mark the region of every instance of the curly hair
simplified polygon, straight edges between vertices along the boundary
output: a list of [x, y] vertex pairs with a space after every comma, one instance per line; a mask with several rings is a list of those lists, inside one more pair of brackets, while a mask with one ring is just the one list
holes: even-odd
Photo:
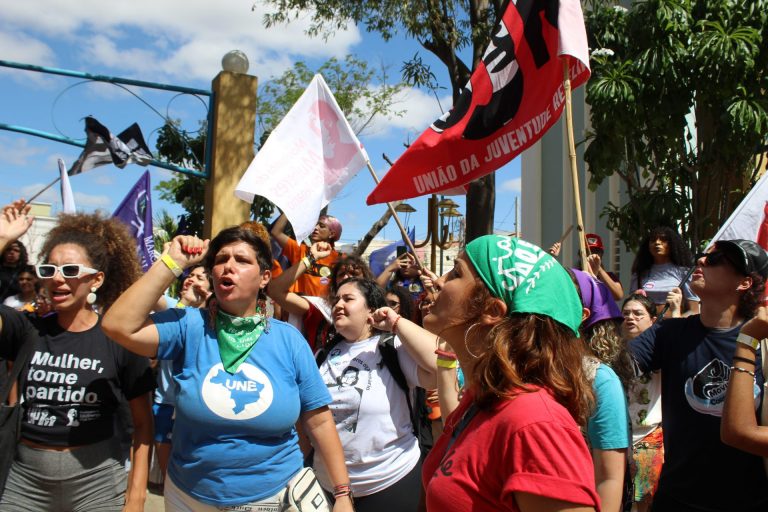
[[766, 280], [758, 272], [753, 272], [748, 275], [752, 280], [752, 286], [739, 296], [737, 311], [738, 315], [744, 318], [749, 318], [753, 317], [758, 307], [762, 302], [762, 297], [766, 287]]
[[477, 327], [468, 329], [466, 344], [483, 347], [482, 354], [478, 356], [472, 373], [471, 388], [480, 407], [488, 407], [502, 398], [509, 399], [520, 393], [534, 391], [530, 386], [540, 386], [550, 391], [558, 403], [565, 407], [580, 425], [585, 425], [594, 408], [595, 399], [591, 384], [587, 377], [581, 361], [587, 354], [584, 346], [567, 327], [547, 316], [532, 314], [513, 313], [494, 325], [474, 324], [490, 302], [494, 299], [487, 287], [478, 279], [467, 308], [467, 322]]
[[626, 344], [621, 336], [620, 321], [611, 319], [598, 322], [586, 329], [582, 329], [581, 333], [591, 353], [602, 362], [610, 367], [616, 373], [625, 389], [628, 389], [635, 378], [634, 369], [631, 357]]
[[331, 269], [330, 280], [329, 296], [334, 296], [342, 283], [337, 283], [337, 277], [342, 269], [351, 267], [362, 272], [361, 279], [376, 281], [372, 273], [368, 264], [362, 257], [352, 254], [340, 254], [340, 256]]
[[694, 264], [693, 257], [691, 252], [677, 232], [668, 226], [660, 226], [653, 229], [641, 242], [636, 256], [632, 266], [632, 271], [637, 277], [638, 287], [641, 287], [651, 268], [654, 264], [654, 260], [649, 248], [649, 242], [658, 238], [668, 241], [669, 249], [670, 262], [677, 266], [690, 267]]
[[[625, 389], [631, 384], [635, 377], [632, 359], [627, 346], [622, 337], [620, 328], [621, 320], [611, 318], [600, 320], [585, 328], [583, 323], [579, 330], [589, 352], [603, 363], [609, 366], [616, 373]], [[584, 301], [579, 283], [572, 269], [566, 269], [573, 282], [580, 300], [584, 307]]]
[[261, 223], [257, 221], [250, 220], [244, 222], [239, 225], [240, 227], [251, 230], [257, 236], [263, 240], [266, 244], [271, 245], [271, 238], [269, 233], [265, 226]]
[[128, 229], [121, 221], [101, 213], [76, 213], [74, 214], [61, 214], [55, 227], [48, 233], [41, 251], [41, 261], [47, 261], [54, 248], [63, 244], [75, 244], [85, 251], [91, 266], [103, 272], [105, 276], [104, 282], [98, 291], [96, 304], [105, 310], [135, 281], [139, 278], [141, 272], [135, 242]]
[[25, 246], [22, 242], [18, 240], [14, 240], [6, 245], [6, 246], [0, 254], [0, 266], [5, 259], [6, 254], [12, 247], [17, 246], [20, 252], [19, 260], [15, 266], [16, 269], [20, 269], [25, 267], [29, 264], [28, 259], [28, 252]]

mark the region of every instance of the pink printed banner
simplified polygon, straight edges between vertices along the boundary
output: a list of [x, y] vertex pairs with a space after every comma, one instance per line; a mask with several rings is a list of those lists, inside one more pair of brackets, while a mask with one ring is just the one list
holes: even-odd
[[407, 149], [367, 198], [368, 204], [399, 200], [454, 189], [492, 172], [507, 163], [542, 137], [560, 117], [565, 101], [562, 57], [568, 64], [572, 87], [576, 88], [587, 81], [590, 75], [586, 32], [579, 0], [519, 0], [509, 4], [482, 59], [452, 110], [436, 121]]
[[256, 155], [236, 187], [235, 192], [236, 197], [252, 203], [255, 194], [269, 199], [283, 211], [291, 223], [298, 240], [308, 237], [316, 223], [320, 210], [328, 204], [348, 182], [368, 162], [368, 156], [354, 133], [322, 76], [318, 74], [313, 79], [305, 91], [270, 135], [263, 147]]

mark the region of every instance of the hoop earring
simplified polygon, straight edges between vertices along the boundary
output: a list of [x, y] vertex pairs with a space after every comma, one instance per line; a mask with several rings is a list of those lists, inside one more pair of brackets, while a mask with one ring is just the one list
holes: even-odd
[[470, 331], [475, 327], [481, 324], [475, 323], [471, 325], [465, 330], [464, 341], [464, 345], [467, 352], [472, 358], [476, 359], [480, 356], [475, 355], [469, 348], [468, 338], [469, 336]]
[[91, 287], [90, 289], [90, 293], [86, 296], [86, 301], [89, 305], [93, 305], [97, 300], [97, 293], [96, 295], [97, 288], [95, 287]]

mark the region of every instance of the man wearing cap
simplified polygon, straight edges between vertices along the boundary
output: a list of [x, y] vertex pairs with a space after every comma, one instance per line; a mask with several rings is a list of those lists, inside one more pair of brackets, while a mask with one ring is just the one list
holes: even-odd
[[[326, 297], [330, 282], [331, 269], [338, 259], [340, 254], [335, 250], [334, 242], [339, 240], [342, 232], [342, 225], [335, 217], [327, 215], [320, 216], [317, 223], [309, 237], [309, 244], [303, 242], [300, 244], [283, 232], [288, 221], [284, 213], [273, 223], [271, 234], [283, 249], [283, 254], [289, 261], [292, 266], [303, 259], [307, 269], [292, 286], [289, 291], [310, 296]], [[318, 260], [314, 260], [308, 247], [314, 242], [328, 242], [331, 246], [331, 253], [327, 256]]]
[[[742, 324], [753, 315], [760, 301], [768, 274], [768, 255], [756, 243], [746, 240], [717, 241], [713, 248], [698, 259], [690, 287], [701, 299], [701, 314], [683, 318], [666, 319], [630, 342], [630, 349], [642, 373], [661, 370], [662, 380], [662, 410], [665, 457], [658, 488], [652, 508], [654, 512], [675, 511], [768, 511], [768, 481], [762, 459], [726, 445], [720, 441], [720, 423], [737, 337]], [[754, 389], [755, 407], [759, 403], [763, 380], [758, 356]]]

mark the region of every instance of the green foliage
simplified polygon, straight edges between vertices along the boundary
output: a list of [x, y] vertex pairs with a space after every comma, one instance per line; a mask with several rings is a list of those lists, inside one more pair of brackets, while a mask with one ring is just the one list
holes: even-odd
[[[160, 128], [156, 145], [156, 153], [159, 159], [178, 165], [203, 171], [204, 153], [206, 142], [206, 123], [201, 123], [200, 129], [195, 136], [191, 137], [179, 129], [178, 123], [170, 122]], [[204, 199], [205, 183], [203, 179], [192, 176], [180, 174], [174, 174], [169, 180], [161, 181], [155, 188], [160, 194], [161, 199], [179, 204], [185, 211], [190, 232], [201, 235], [204, 218]]]
[[[342, 61], [332, 58], [315, 70], [310, 69], [304, 62], [298, 62], [282, 75], [266, 83], [260, 91], [257, 118], [258, 131], [256, 135], [259, 149], [265, 143], [269, 135], [304, 91], [315, 74], [321, 73], [353, 128], [358, 134], [369, 126], [376, 115], [384, 116], [403, 115], [394, 109], [397, 94], [402, 90], [403, 83], [390, 84], [385, 68], [372, 70], [367, 63], [352, 56], [348, 56]], [[176, 122], [171, 122], [160, 128], [157, 144], [157, 153], [161, 160], [202, 171], [206, 144], [206, 126], [203, 122], [199, 131], [193, 136], [181, 130]], [[160, 182], [156, 187], [162, 199], [180, 204], [185, 210], [190, 231], [201, 235], [204, 219], [204, 199], [205, 183], [203, 179], [178, 173], [168, 180]], [[252, 218], [266, 224], [274, 212], [274, 205], [264, 197], [256, 196], [251, 207]]]
[[585, 155], [591, 174], [590, 187], [595, 188], [607, 178], [617, 174], [625, 185], [628, 200], [620, 205], [608, 204], [603, 214], [628, 247], [633, 249], [650, 228], [660, 223], [677, 224], [694, 247], [714, 234], [755, 180], [755, 155], [766, 146], [768, 73], [768, 2], [764, 0], [637, 0], [628, 11], [609, 0], [593, 0], [585, 14], [592, 55], [592, 77], [587, 85], [587, 101], [591, 108], [592, 131]]
[[[375, 116], [402, 116], [403, 112], [394, 109], [397, 94], [403, 89], [404, 84], [400, 83], [391, 84], [386, 68], [371, 69], [368, 63], [349, 54], [342, 62], [333, 57], [314, 70], [305, 63], [300, 61], [280, 76], [266, 83], [259, 93], [258, 125], [261, 134], [268, 134], [279, 122], [301, 95], [316, 73], [322, 74], [355, 133], [359, 135], [367, 129]], [[263, 145], [266, 138], [257, 136]]]

